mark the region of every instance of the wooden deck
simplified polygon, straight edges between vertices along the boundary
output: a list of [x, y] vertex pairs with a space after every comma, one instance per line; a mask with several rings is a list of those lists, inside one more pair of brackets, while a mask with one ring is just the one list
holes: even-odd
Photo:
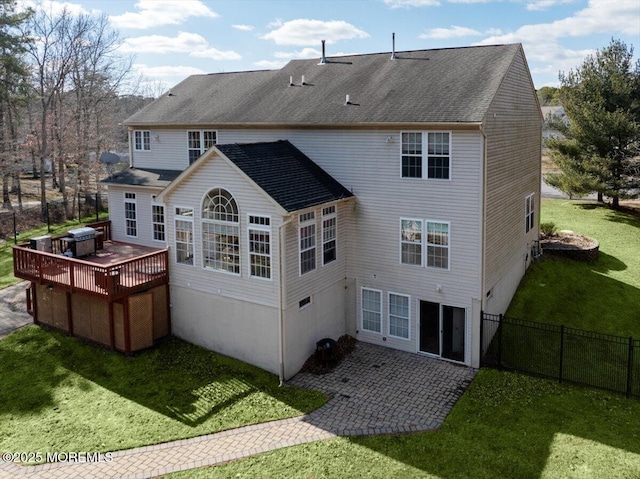
[[103, 243], [104, 247], [92, 255], [82, 258], [69, 258], [60, 254], [55, 246], [59, 238], [53, 238], [54, 254], [30, 249], [28, 244], [13, 246], [14, 268], [14, 276], [42, 285], [60, 286], [71, 293], [78, 293], [112, 301], [118, 300], [135, 293], [168, 283], [169, 278], [168, 267], [168, 250], [115, 242], [108, 240]]

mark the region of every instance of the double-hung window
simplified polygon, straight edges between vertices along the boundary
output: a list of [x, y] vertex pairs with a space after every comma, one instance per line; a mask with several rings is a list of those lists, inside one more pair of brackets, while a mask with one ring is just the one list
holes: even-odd
[[134, 130], [134, 151], [150, 151], [150, 131], [138, 130]]
[[[450, 132], [403, 132], [401, 135], [401, 177], [406, 178], [450, 179]], [[424, 142], [427, 145], [425, 158], [424, 151]]]
[[188, 140], [188, 151], [189, 165], [195, 161], [208, 149], [217, 143], [217, 132], [214, 130], [191, 130], [187, 132]]
[[193, 208], [175, 207], [175, 233], [176, 255], [176, 262], [179, 264], [194, 265], [194, 243], [193, 224], [194, 212]]
[[124, 202], [125, 228], [126, 235], [130, 237], [137, 237], [137, 212], [136, 193], [126, 192], [124, 194]]
[[535, 217], [535, 213], [534, 194], [532, 193], [525, 198], [525, 232], [527, 233], [534, 228]]
[[449, 223], [437, 222], [426, 222], [427, 256], [427, 266], [436, 268], [449, 269]]
[[423, 221], [414, 219], [401, 219], [400, 237], [401, 247], [401, 263], [403, 264], [422, 265], [422, 261], [423, 253], [422, 254]]
[[323, 246], [323, 266], [336, 260], [337, 256], [336, 236], [337, 228], [337, 224], [336, 205], [330, 206], [322, 209], [322, 224]]
[[153, 240], [158, 241], [165, 241], [165, 221], [164, 206], [161, 204], [153, 203], [151, 204], [152, 212], [152, 230]]
[[316, 269], [316, 232], [315, 213], [312, 211], [310, 212], [299, 215], [299, 242], [300, 264], [300, 276]]
[[270, 218], [265, 216], [249, 215], [248, 227], [249, 249], [249, 260], [250, 276], [256, 278], [271, 279], [271, 239]]
[[232, 195], [224, 189], [217, 188], [210, 191], [204, 199], [202, 211], [202, 237], [203, 267], [240, 275], [240, 228], [238, 206]]
[[361, 309], [361, 315], [362, 330], [372, 332], [381, 333], [382, 329], [382, 291], [366, 288], [362, 288]]
[[410, 296], [394, 293], [389, 293], [389, 336], [405, 339], [409, 339], [410, 307]]

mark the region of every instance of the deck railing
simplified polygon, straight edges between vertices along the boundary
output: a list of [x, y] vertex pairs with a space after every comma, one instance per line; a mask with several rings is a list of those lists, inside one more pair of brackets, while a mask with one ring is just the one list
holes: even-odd
[[37, 283], [67, 288], [71, 292], [81, 292], [88, 295], [96, 296], [112, 301], [155, 286], [168, 283], [168, 251], [164, 250], [150, 253], [109, 265], [103, 265], [55, 254], [34, 250], [25, 245], [13, 246], [14, 268], [14, 276]]

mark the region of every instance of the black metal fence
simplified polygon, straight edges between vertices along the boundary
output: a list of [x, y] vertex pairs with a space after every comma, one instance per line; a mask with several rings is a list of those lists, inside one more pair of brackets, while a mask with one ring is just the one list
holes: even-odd
[[640, 340], [635, 340], [631, 337], [623, 337], [588, 331], [557, 325], [488, 314], [483, 312], [481, 324], [481, 365], [522, 372], [530, 374], [621, 393], [630, 396], [640, 397]]
[[66, 207], [62, 200], [53, 200], [46, 203], [44, 218], [40, 203], [34, 204], [30, 203], [22, 208], [15, 206], [13, 210], [0, 210], [0, 239], [11, 240], [22, 231], [45, 224], [50, 225], [58, 224], [67, 219], [77, 219], [91, 217], [96, 221], [100, 212], [109, 211], [106, 195], [93, 194], [89, 196], [81, 195], [70, 199]]

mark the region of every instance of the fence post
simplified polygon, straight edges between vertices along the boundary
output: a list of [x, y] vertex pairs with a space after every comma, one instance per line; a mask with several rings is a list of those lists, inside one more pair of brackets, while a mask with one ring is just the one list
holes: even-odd
[[564, 325], [561, 325], [560, 330], [560, 348], [559, 369], [559, 375], [558, 377], [559, 383], [562, 383], [563, 369], [563, 360], [564, 338]]
[[498, 339], [498, 369], [501, 370], [502, 368], [502, 339], [503, 319], [503, 315], [499, 313]]
[[483, 362], [484, 353], [483, 349], [484, 341], [484, 313], [482, 309], [481, 311], [480, 326], [480, 356], [479, 365], [482, 366]]
[[49, 204], [49, 203], [47, 200], [46, 204], [46, 208], [47, 224], [47, 230], [49, 234], [51, 232], [50, 223]]
[[16, 214], [14, 210], [13, 215], [13, 225], [14, 241], [14, 245], [18, 244], [17, 243], [17, 234], [18, 234], [17, 230], [16, 219]]
[[78, 203], [78, 219], [80, 223], [81, 221], [81, 206], [80, 202], [81, 198], [81, 194], [79, 192], [78, 194], [78, 199], [77, 197]]
[[96, 193], [95, 198], [95, 204], [96, 218], [96, 222], [100, 221], [99, 220], [99, 195], [100, 194]]
[[629, 398], [632, 392], [633, 361], [634, 345], [633, 337], [630, 336], [628, 346], [628, 367], [627, 380], [626, 397]]

